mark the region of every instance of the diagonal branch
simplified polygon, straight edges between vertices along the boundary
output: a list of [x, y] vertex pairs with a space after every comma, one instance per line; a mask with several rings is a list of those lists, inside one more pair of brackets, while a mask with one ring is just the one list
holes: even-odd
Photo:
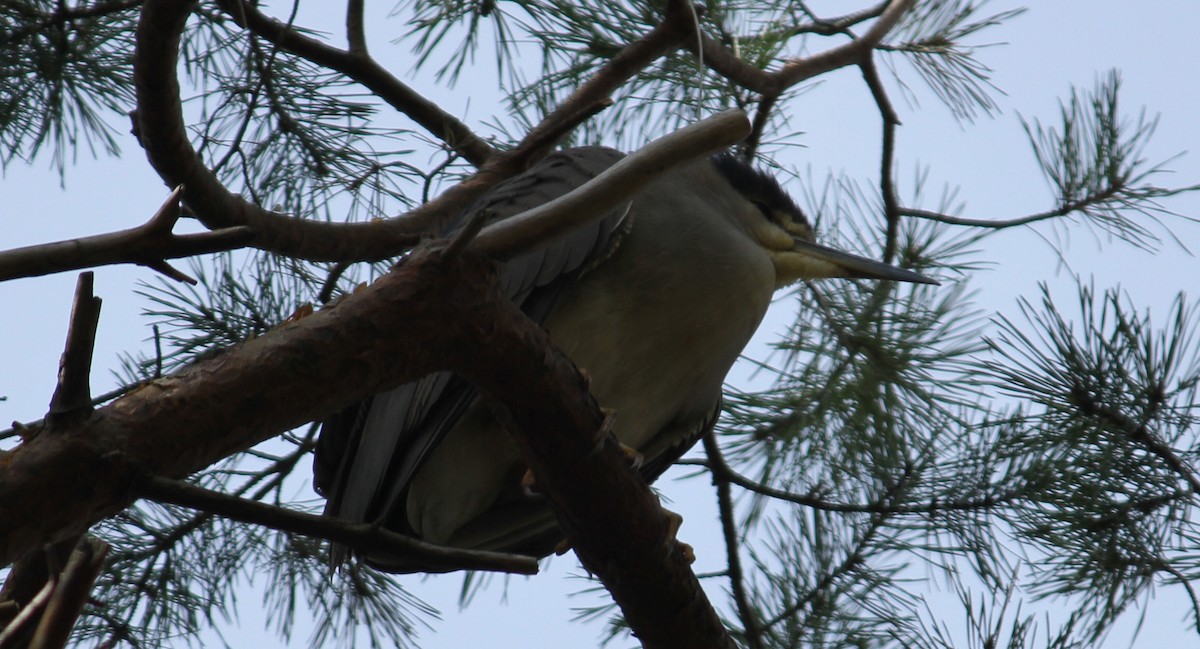
[[494, 149], [459, 120], [398, 79], [367, 54], [362, 27], [362, 1], [355, 0], [348, 3], [347, 22], [350, 50], [342, 50], [305, 35], [288, 24], [263, 14], [256, 5], [242, 0], [218, 0], [217, 5], [240, 25], [284, 50], [342, 74], [359, 83], [400, 112], [408, 116], [462, 157], [478, 167], [495, 153]]
[[[458, 211], [497, 182], [518, 173], [545, 154], [561, 135], [606, 103], [609, 94], [655, 59], [678, 46], [679, 41], [694, 28], [685, 0], [669, 1], [662, 24], [621, 50], [527, 135], [513, 150], [490, 156], [476, 174], [402, 218], [366, 223], [335, 224], [298, 219], [258, 207], [229, 192], [204, 164], [188, 140], [183, 120], [176, 69], [180, 36], [193, 4], [168, 0], [147, 0], [139, 25], [134, 69], [138, 104], [138, 129], [151, 164], [169, 184], [186, 186], [185, 202], [203, 223], [212, 229], [248, 225], [256, 234], [255, 245], [261, 249], [310, 260], [343, 261], [380, 260], [408, 250], [434, 224]], [[312, 46], [311, 56], [335, 58], [348, 55], [317, 41], [305, 41], [290, 37], [280, 41], [280, 47]], [[225, 6], [244, 11], [244, 21], [255, 26], [253, 8], [230, 0], [222, 0]], [[285, 29], [280, 23], [268, 22], [259, 26], [267, 38], [271, 29]]]
[[793, 60], [783, 66], [780, 70], [773, 74], [779, 89], [784, 89], [821, 74], [843, 67], [860, 63], [867, 58], [899, 22], [900, 18], [911, 8], [914, 0], [892, 0], [870, 29], [859, 38], [845, 44], [806, 58]]
[[897, 25], [900, 19], [913, 4], [913, 0], [891, 0], [864, 35], [840, 46], [806, 57], [789, 61], [777, 71], [769, 72], [746, 63], [730, 50], [706, 35], [702, 35], [699, 46], [693, 41], [685, 41], [684, 45], [702, 60], [707, 67], [744, 88], [758, 92], [768, 97], [777, 96], [787, 89], [804, 81], [839, 68], [861, 63]]
[[733, 647], [690, 568], [667, 535], [668, 523], [654, 494], [629, 466], [610, 437], [598, 453], [596, 434], [604, 418], [576, 368], [550, 344], [548, 336], [498, 291], [493, 264], [468, 250], [447, 264], [438, 252], [418, 251], [385, 277], [330, 307], [151, 383], [98, 410], [89, 419], [53, 435], [35, 435], [6, 456], [0, 484], [0, 562], [7, 563], [50, 540], [73, 534], [131, 504], [140, 478], [148, 473], [177, 479], [282, 431], [318, 418], [345, 403], [442, 369], [460, 373], [507, 410], [523, 432], [523, 454], [537, 473], [584, 565], [602, 578], [622, 607], [635, 632], [650, 647]]
[[261, 208], [228, 191], [205, 164], [190, 143], [183, 118], [177, 69], [181, 33], [195, 3], [170, 0], [148, 0], [144, 5], [137, 32], [134, 60], [134, 82], [137, 101], [137, 130], [150, 163], [170, 186], [185, 185], [184, 202], [210, 230], [247, 225], [256, 235], [255, 245], [265, 250], [316, 260], [361, 259], [384, 259], [416, 243], [420, 225], [395, 221], [341, 224], [304, 220]]
[[477, 249], [496, 258], [508, 258], [541, 242], [567, 233], [615, 208], [644, 186], [680, 164], [728, 146], [742, 139], [750, 129], [745, 113], [739, 110], [730, 110], [703, 120], [659, 139], [624, 158], [582, 186], [548, 203], [485, 228], [474, 242]]
[[372, 551], [386, 548], [392, 552], [404, 552], [424, 564], [440, 570], [480, 570], [532, 575], [537, 573], [537, 561], [530, 557], [491, 552], [475, 551], [434, 545], [369, 524], [355, 523], [283, 508], [214, 491], [183, 482], [152, 476], [146, 476], [137, 482], [135, 490], [139, 496], [158, 502], [183, 506], [218, 515], [236, 521], [259, 525], [287, 532], [334, 541], [360, 551]]

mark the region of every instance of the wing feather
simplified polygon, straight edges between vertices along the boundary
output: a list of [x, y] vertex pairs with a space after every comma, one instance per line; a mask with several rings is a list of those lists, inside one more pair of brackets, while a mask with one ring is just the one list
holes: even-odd
[[[407, 530], [402, 498], [412, 478], [430, 452], [452, 428], [476, 396], [475, 389], [457, 376], [441, 372], [377, 395], [324, 421], [314, 463], [314, 484], [328, 499], [325, 513], [358, 521], [384, 520], [389, 528]], [[630, 207], [628, 202], [598, 220], [507, 262], [501, 272], [501, 287], [535, 322], [542, 323], [564, 289], [569, 288], [592, 261], [606, 255]], [[575, 189], [615, 163], [624, 154], [608, 148], [586, 147], [555, 153], [521, 175], [500, 184], [459, 215], [446, 229], [447, 234], [458, 228], [478, 209], [491, 209], [497, 221], [526, 211]]]

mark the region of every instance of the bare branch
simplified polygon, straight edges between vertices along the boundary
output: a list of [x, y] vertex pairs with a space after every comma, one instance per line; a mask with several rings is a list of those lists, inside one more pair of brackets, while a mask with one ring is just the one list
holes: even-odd
[[761, 93], [765, 96], [777, 96], [785, 90], [803, 81], [836, 69], [861, 63], [896, 25], [912, 4], [912, 0], [891, 0], [868, 31], [863, 36], [845, 44], [805, 58], [791, 60], [776, 72], [768, 72], [742, 62], [735, 54], [707, 35], [702, 37], [699, 52], [693, 42], [685, 40], [684, 45], [703, 60], [706, 66], [730, 80], [747, 89]]
[[773, 75], [780, 88], [788, 88], [800, 82], [832, 70], [861, 62], [871, 55], [872, 51], [897, 24], [902, 16], [911, 8], [914, 0], [892, 0], [887, 7], [867, 32], [860, 38], [843, 45], [803, 59], [799, 59], [789, 62]]
[[195, 280], [167, 265], [165, 260], [236, 249], [249, 244], [254, 238], [254, 232], [247, 226], [228, 227], [210, 232], [176, 235], [171, 232], [179, 216], [179, 201], [183, 188], [177, 187], [151, 219], [139, 227], [117, 232], [45, 244], [34, 245], [0, 252], [0, 281], [114, 264], [130, 263], [145, 266], [180, 281], [196, 284]]
[[93, 295], [94, 275], [91, 271], [79, 275], [64, 350], [60, 360], [57, 386], [50, 403], [47, 419], [55, 426], [77, 419], [91, 412], [90, 375], [95, 339], [101, 307], [101, 299]]
[[41, 620], [30, 644], [30, 649], [54, 649], [64, 647], [96, 580], [102, 569], [110, 546], [99, 539], [83, 536], [73, 551], [61, 575], [58, 579]]
[[135, 489], [140, 496], [155, 501], [188, 507], [241, 522], [259, 525], [287, 532], [330, 540], [361, 551], [375, 551], [386, 549], [390, 552], [405, 553], [435, 571], [476, 570], [532, 575], [538, 572], [537, 560], [530, 557], [492, 552], [465, 550], [431, 544], [384, 529], [376, 525], [352, 522], [286, 509], [206, 489], [190, 484], [154, 476], [146, 476], [137, 482]]
[[730, 589], [737, 607], [739, 617], [742, 621], [746, 642], [749, 649], [763, 649], [757, 610], [753, 607], [746, 592], [739, 550], [739, 535], [734, 517], [733, 502], [727, 476], [730, 472], [718, 445], [714, 432], [710, 430], [702, 439], [710, 465], [722, 467], [725, 471], [713, 471], [713, 480], [716, 486], [720, 519], [726, 546], [727, 560], [727, 574], [730, 584]]
[[[150, 0], [145, 3], [139, 24], [134, 62], [134, 76], [137, 99], [137, 130], [151, 165], [172, 186], [185, 185], [184, 200], [201, 221], [212, 230], [247, 225], [256, 233], [255, 245], [266, 250], [315, 260], [382, 259], [395, 254], [416, 243], [422, 222], [394, 221], [341, 224], [304, 220], [260, 208], [229, 192], [206, 166], [190, 143], [183, 119], [177, 70], [180, 36], [194, 3], [165, 0]], [[238, 4], [250, 13], [253, 8]]]
[[351, 54], [367, 58], [368, 54], [364, 24], [364, 0], [347, 0], [347, 37], [349, 50]]
[[503, 220], [484, 229], [475, 240], [475, 248], [496, 258], [509, 258], [540, 242], [573, 230], [613, 209], [642, 187], [682, 163], [731, 145], [742, 139], [749, 130], [748, 120], [741, 110], [731, 110], [709, 118], [654, 141], [638, 151], [630, 154], [596, 177], [566, 195], [519, 215]]

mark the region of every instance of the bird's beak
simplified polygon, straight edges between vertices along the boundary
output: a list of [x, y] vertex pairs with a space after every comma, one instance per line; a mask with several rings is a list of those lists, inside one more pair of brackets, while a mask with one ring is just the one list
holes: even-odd
[[938, 281], [915, 272], [820, 245], [809, 240], [794, 238], [793, 252], [804, 259], [803, 264], [809, 272], [802, 274], [811, 277], [838, 277], [872, 279], [939, 285]]

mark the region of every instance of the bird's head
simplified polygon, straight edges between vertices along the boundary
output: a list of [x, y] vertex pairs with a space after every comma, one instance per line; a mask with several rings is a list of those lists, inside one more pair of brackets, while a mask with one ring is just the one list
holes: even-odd
[[858, 278], [938, 284], [935, 280], [908, 270], [824, 246], [815, 242], [813, 229], [802, 211], [772, 176], [752, 166], [734, 153], [722, 153], [713, 157], [712, 162], [720, 173], [750, 205], [736, 216], [752, 238], [766, 250], [776, 268], [777, 286], [782, 287], [804, 279], [839, 278]]

